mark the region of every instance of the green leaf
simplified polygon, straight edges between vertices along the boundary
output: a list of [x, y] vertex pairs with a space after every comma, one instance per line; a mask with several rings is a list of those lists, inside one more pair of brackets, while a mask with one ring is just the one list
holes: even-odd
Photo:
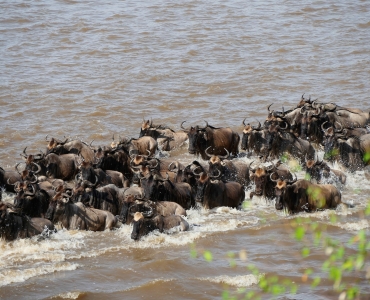
[[272, 290], [271, 290], [273, 295], [279, 295], [284, 293], [285, 291], [285, 287], [281, 285], [277, 284], [276, 284], [272, 286]]
[[313, 272], [314, 271], [310, 268], [309, 268], [305, 270], [304, 274], [309, 275], [311, 275]]
[[369, 202], [366, 208], [365, 213], [366, 215], [370, 215], [370, 202]]
[[320, 284], [321, 280], [321, 278], [320, 277], [316, 277], [315, 279], [314, 277], [313, 283], [312, 281], [311, 287], [313, 287], [313, 288], [318, 286]]
[[310, 248], [306, 247], [305, 246], [302, 250], [302, 255], [304, 258], [308, 256], [310, 253]]
[[204, 251], [203, 255], [205, 260], [208, 262], [211, 262], [213, 260], [213, 256], [211, 252], [207, 250], [205, 251]]
[[302, 227], [298, 227], [295, 232], [295, 238], [299, 241], [301, 241], [303, 238], [305, 234], [305, 229]]

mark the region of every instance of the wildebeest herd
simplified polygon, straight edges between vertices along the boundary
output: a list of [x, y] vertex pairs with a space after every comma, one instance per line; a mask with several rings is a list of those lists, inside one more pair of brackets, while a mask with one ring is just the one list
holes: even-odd
[[[138, 138], [113, 137], [110, 145], [96, 147], [76, 139], [66, 138], [62, 140], [46, 136], [47, 150], [30, 154], [25, 147], [21, 154], [23, 161], [18, 163], [13, 171], [0, 168], [0, 184], [8, 193], [14, 193], [13, 203], [0, 201], [0, 237], [8, 241], [38, 235], [46, 229], [54, 231], [54, 225], [59, 224], [62, 228], [99, 231], [113, 228], [122, 224], [133, 224], [131, 238], [135, 240], [153, 230], [163, 231], [177, 226], [184, 231], [190, 228], [185, 218], [187, 209], [199, 206], [209, 209], [221, 206], [240, 208], [245, 198], [245, 188], [254, 188], [249, 197], [262, 196], [269, 201], [275, 199], [275, 208], [292, 214], [304, 211], [308, 212], [335, 207], [342, 202], [340, 189], [346, 182], [346, 176], [343, 170], [350, 172], [363, 169], [370, 164], [370, 113], [354, 108], [341, 107], [333, 103], [319, 103], [303, 96], [296, 107], [289, 110], [275, 111], [269, 105], [266, 121], [253, 125], [243, 120], [243, 130], [240, 134], [227, 127], [214, 127], [208, 124], [185, 127], [185, 120], [180, 125], [181, 131], [175, 131], [165, 126], [154, 125], [152, 121], [144, 120]], [[157, 154], [166, 151], [170, 156], [173, 149], [187, 146], [189, 154], [202, 157], [188, 164]], [[285, 163], [287, 158], [295, 159], [306, 174], [305, 179], [299, 179]], [[329, 165], [336, 162], [344, 168], [340, 170], [332, 169]], [[324, 159], [318, 159], [317, 150], [324, 150]]]

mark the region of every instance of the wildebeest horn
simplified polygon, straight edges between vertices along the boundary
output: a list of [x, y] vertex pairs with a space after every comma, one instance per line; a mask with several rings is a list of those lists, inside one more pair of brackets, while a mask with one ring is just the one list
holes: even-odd
[[245, 118], [242, 123], [244, 126], [247, 126], [245, 123], [246, 118]]
[[16, 186], [16, 183], [12, 184], [10, 182], [10, 178], [7, 179], [7, 184], [10, 185], [14, 186], [15, 184]]
[[300, 113], [303, 114], [305, 113], [305, 106], [302, 106], [300, 110]]
[[277, 172], [274, 172], [270, 174], [270, 180], [274, 182], [277, 182], [279, 180], [277, 179], [273, 179], [272, 176], [273, 175]]
[[140, 198], [139, 195], [135, 195], [134, 198], [137, 200], [144, 200], [145, 198], [145, 192], [143, 192], [143, 194]]
[[207, 121], [204, 120], [204, 121], [206, 124], [206, 126], [202, 128], [199, 128], [199, 130], [204, 130], [209, 126]]
[[187, 121], [183, 121], [180, 126], [182, 129], [186, 130], [183, 126], [183, 124]]
[[27, 147], [25, 147], [23, 151], [20, 155], [26, 158], [28, 157], [27, 153], [26, 152]]
[[195, 168], [192, 172], [195, 176], [200, 176], [203, 171], [203, 170], [200, 171], [202, 172], [198, 173], [194, 172], [199, 168], [200, 169], [203, 169], [199, 166]]
[[325, 133], [329, 127], [330, 128], [330, 126], [327, 128], [325, 130], [324, 125], [326, 123], [328, 123], [328, 121], [325, 121], [321, 126], [321, 128]]
[[156, 159], [156, 163], [157, 161], [156, 165], [152, 166], [151, 167], [149, 163], [148, 167], [151, 169], [154, 169], [158, 167], [159, 163], [159, 161], [160, 160]]
[[280, 129], [285, 130], [289, 129], [288, 128], [288, 122], [285, 122], [284, 120], [285, 126], [286, 127], [281, 127], [279, 124]]
[[[171, 162], [168, 167], [168, 170], [172, 172], [173, 172], [174, 169], [178, 168], [178, 162]], [[172, 165], [176, 166], [172, 169], [171, 168]]]
[[230, 154], [228, 150], [225, 148], [223, 149], [225, 150], [227, 154], [223, 156], [219, 155], [218, 156], [219, 158], [224, 159], [228, 158]]
[[253, 160], [249, 165], [249, 170], [253, 172], [253, 174], [256, 170], [256, 169], [251, 167], [254, 162]]
[[213, 155], [209, 153], [208, 154], [208, 149], [212, 147], [210, 146], [205, 149], [205, 153], [210, 159]]
[[257, 120], [259, 124], [258, 127], [252, 126], [252, 129], [257, 130], [259, 130], [261, 128], [261, 124], [260, 121]]
[[275, 168], [276, 168], [275, 164], [272, 162], [271, 161], [272, 165], [268, 167], [266, 167], [267, 172], [268, 171], [270, 171], [274, 169]]
[[35, 179], [32, 181], [29, 182], [33, 184], [36, 183], [37, 183], [38, 179], [36, 175], [34, 173], [33, 176]]
[[34, 162], [31, 163], [37, 167], [37, 170], [32, 172], [35, 174], [38, 174], [41, 170], [41, 166], [38, 164]]
[[135, 153], [133, 154], [130, 152], [135, 151], [137, 150], [131, 149], [129, 152], [129, 156], [131, 157], [135, 155], [135, 156], [138, 154]]
[[18, 167], [20, 163], [17, 163], [15, 166], [15, 170], [19, 173], [17, 174], [21, 174], [21, 173], [18, 169]]
[[270, 104], [267, 108], [268, 111], [271, 112], [270, 109], [270, 108], [273, 104], [274, 103]]
[[141, 212], [144, 217], [149, 218], [153, 216], [154, 212], [152, 207], [148, 206], [145, 206], [144, 204], [144, 206], [149, 208], [149, 211], [147, 212]]
[[95, 174], [95, 182], [94, 184], [87, 180], [84, 180], [84, 182], [87, 186], [92, 188], [96, 186], [98, 183], [98, 178]]
[[342, 124], [340, 122], [336, 121], [335, 122], [335, 123], [333, 124], [338, 123], [340, 127], [340, 129], [336, 129], [334, 125], [334, 130], [334, 131], [338, 133], [341, 132], [342, 132], [343, 128]]
[[81, 174], [76, 174], [75, 179], [76, 182], [78, 182], [81, 176]]
[[288, 184], [292, 184], [297, 181], [297, 177], [296, 173], [294, 173], [295, 177], [296, 178], [291, 181], [287, 181]]
[[219, 178], [221, 175], [221, 171], [217, 169], [218, 173], [219, 174], [215, 176], [209, 175], [207, 175], [211, 178]]
[[140, 166], [135, 166], [133, 163], [134, 158], [132, 158], [130, 162], [130, 167], [134, 169], [139, 169], [142, 167]]
[[36, 192], [34, 186], [32, 185], [28, 185], [31, 186], [32, 190], [32, 192], [26, 191], [28, 192], [23, 193], [26, 195], [30, 195], [31, 196], [35, 195]]

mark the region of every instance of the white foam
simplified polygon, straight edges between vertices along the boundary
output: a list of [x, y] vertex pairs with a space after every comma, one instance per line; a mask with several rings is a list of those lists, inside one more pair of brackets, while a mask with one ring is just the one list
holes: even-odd
[[49, 264], [44, 264], [36, 267], [25, 269], [4, 269], [0, 271], [0, 286], [2, 286], [17, 282], [23, 282], [33, 277], [47, 274], [56, 272], [57, 271], [67, 271], [76, 270], [79, 265], [74, 263], [63, 262], [65, 263], [58, 263], [47, 265]]
[[72, 299], [78, 299], [80, 295], [84, 294], [80, 292], [65, 292], [67, 293], [63, 293], [58, 295], [54, 297], [51, 298], [55, 298]]
[[225, 283], [231, 286], [239, 287], [240, 288], [244, 287], [248, 287], [258, 283], [262, 275], [257, 276], [250, 274], [249, 275], [233, 276], [229, 276], [223, 275], [215, 277], [206, 277], [196, 278], [199, 280], [203, 281], [207, 281], [217, 283]]

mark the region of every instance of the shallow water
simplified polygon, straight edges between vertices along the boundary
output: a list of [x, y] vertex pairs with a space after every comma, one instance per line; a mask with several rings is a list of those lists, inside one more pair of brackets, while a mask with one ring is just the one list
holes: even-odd
[[[27, 152], [33, 153], [46, 147], [45, 135], [57, 137], [76, 136], [93, 145], [109, 145], [113, 134], [137, 138], [143, 118], [152, 118], [154, 123], [165, 124], [178, 131], [183, 120], [186, 126], [202, 124], [205, 119], [213, 126], [229, 126], [241, 134], [243, 118], [252, 123], [265, 120], [268, 105], [277, 110], [295, 107], [303, 93], [320, 100], [370, 111], [370, 50], [368, 43], [370, 36], [369, 1], [348, 2], [342, 1], [308, 1], [304, 3], [289, 1], [212, 1], [167, 2], [121, 1], [39, 1], [2, 1], [0, 19], [0, 108], [1, 126], [0, 137], [0, 166], [11, 169], [22, 159], [19, 155], [27, 145]], [[200, 225], [185, 233], [162, 234], [154, 233], [136, 243], [130, 239], [130, 226], [124, 226], [117, 231], [96, 233], [91, 232], [61, 231], [46, 241], [22, 240], [10, 243], [0, 242], [0, 299], [32, 299], [125, 298], [129, 299], [171, 297], [178, 299], [220, 299], [225, 282], [232, 291], [241, 286], [256, 290], [257, 278], [246, 269], [247, 264], [254, 264], [266, 275], [280, 274], [299, 284], [298, 295], [286, 295], [281, 299], [337, 299], [329, 280], [314, 289], [300, 280], [305, 267], [311, 267], [319, 273], [325, 256], [323, 249], [316, 249], [305, 261], [298, 255], [301, 245], [293, 241], [290, 222], [297, 218], [287, 216], [262, 199], [254, 199], [243, 211], [225, 208], [208, 211], [189, 210], [187, 219], [192, 224]], [[350, 175], [342, 199], [355, 205], [347, 211], [326, 211], [304, 216], [328, 225], [328, 233], [344, 242], [363, 228], [369, 235], [369, 220], [360, 215], [368, 201], [368, 182], [361, 171]], [[202, 257], [192, 258], [190, 254], [193, 242], [200, 253], [205, 249], [213, 250], [214, 261], [208, 264]], [[226, 253], [247, 250], [247, 261], [238, 260], [235, 269], [229, 266]], [[187, 162], [193, 159], [184, 147], [172, 153], [173, 157]], [[353, 279], [361, 285], [365, 294], [370, 292], [364, 273], [358, 273]], [[338, 224], [330, 225], [330, 217], [333, 213], [339, 218]]]

